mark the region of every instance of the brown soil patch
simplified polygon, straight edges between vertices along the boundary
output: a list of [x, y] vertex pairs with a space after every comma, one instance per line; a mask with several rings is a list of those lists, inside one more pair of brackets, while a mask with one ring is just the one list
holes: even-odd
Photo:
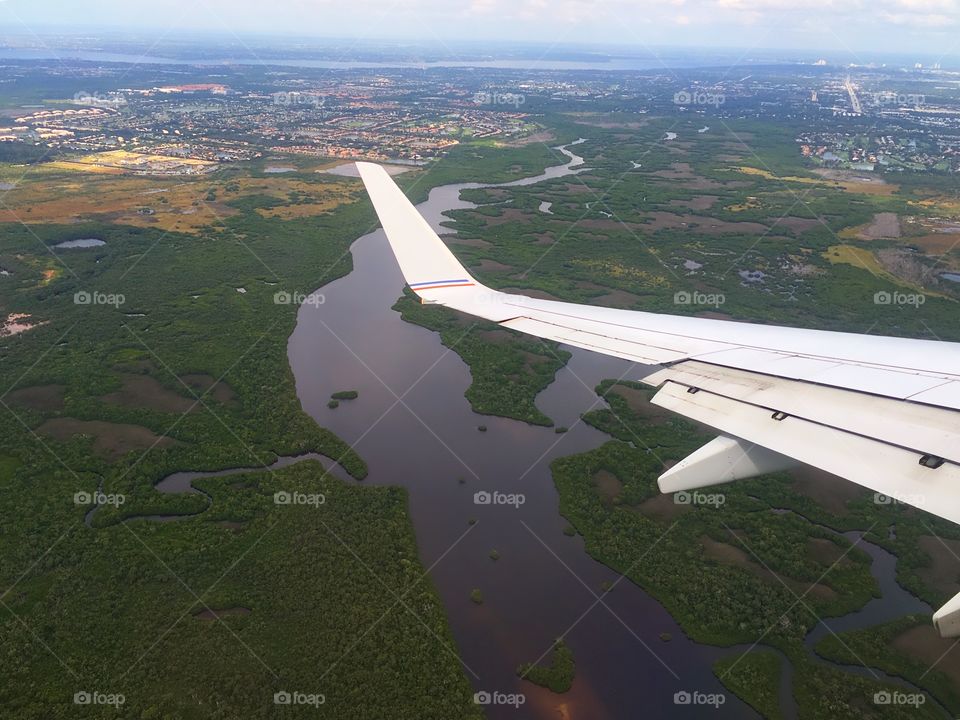
[[846, 502], [862, 497], [869, 492], [860, 486], [839, 477], [807, 466], [790, 471], [793, 479], [792, 490], [811, 499], [833, 515], [844, 516], [848, 514]]
[[931, 566], [918, 569], [918, 574], [927, 585], [947, 595], [953, 595], [960, 591], [960, 545], [960, 541], [948, 539], [939, 539], [933, 536], [921, 536], [918, 540], [919, 548], [931, 558]]
[[539, 233], [533, 236], [536, 238], [535, 243], [537, 245], [553, 245], [556, 241], [550, 234], [546, 233]]
[[738, 547], [725, 543], [716, 541], [707, 536], [700, 536], [700, 542], [703, 547], [705, 557], [723, 564], [736, 566], [745, 568], [754, 564], [747, 552]]
[[679, 516], [691, 510], [691, 506], [676, 503], [672, 494], [658, 494], [643, 502], [635, 508], [637, 512], [651, 519], [668, 522], [672, 521]]
[[812, 170], [817, 175], [823, 178], [834, 182], [846, 191], [871, 195], [888, 196], [893, 195], [900, 187], [887, 182], [881, 178], [871, 176], [863, 172], [833, 169], [821, 169]]
[[849, 567], [853, 562], [849, 557], [844, 555], [845, 550], [829, 539], [823, 538], [807, 538], [807, 554], [809, 558], [826, 567], [832, 567], [836, 565], [840, 567]]
[[687, 200], [671, 200], [669, 205], [679, 207], [684, 207], [692, 210], [701, 211], [709, 209], [719, 200], [719, 196], [713, 195], [699, 195]]
[[690, 215], [678, 215], [674, 213], [656, 211], [645, 215], [650, 220], [641, 227], [656, 231], [662, 229], [683, 229], [701, 233], [729, 233], [762, 234], [768, 231], [767, 226], [754, 222], [736, 222], [724, 221], [704, 216]]
[[477, 238], [462, 238], [457, 235], [451, 234], [446, 234], [441, 236], [441, 239], [447, 244], [454, 244], [482, 248], [487, 248], [492, 247], [492, 244], [484, 240]]
[[711, 319], [730, 321], [736, 320], [729, 314], [717, 311], [704, 311], [696, 313], [696, 316]]
[[767, 219], [769, 223], [777, 228], [786, 228], [795, 233], [800, 234], [814, 228], [823, 226], [821, 222], [814, 218], [805, 218], [790, 216], [778, 219]]
[[704, 549], [705, 557], [725, 565], [741, 568], [749, 572], [754, 576], [778, 586], [784, 584], [799, 596], [812, 598], [816, 600], [827, 601], [836, 597], [836, 592], [828, 586], [821, 584], [813, 585], [784, 576], [769, 570], [761, 564], [755, 561], [751, 555], [740, 547], [728, 543], [718, 542], [707, 536], [701, 536], [700, 542]]
[[585, 184], [580, 184], [566, 183], [563, 188], [559, 188], [561, 193], [572, 194], [580, 194], [587, 193], [596, 194], [594, 190]]
[[960, 650], [954, 647], [956, 641], [948, 638], [941, 638], [932, 625], [923, 625], [909, 629], [892, 640], [892, 646], [909, 657], [917, 660], [927, 667], [935, 667], [935, 671], [943, 673], [949, 677], [955, 686], [960, 686]]
[[18, 389], [8, 393], [4, 399], [7, 403], [41, 411], [59, 411], [63, 409], [64, 403], [65, 386], [53, 384], [51, 385], [35, 386]]
[[940, 233], [935, 233], [916, 237], [911, 237], [903, 239], [907, 244], [917, 246], [928, 254], [943, 255], [957, 249], [960, 248], [960, 235], [956, 234]]
[[592, 480], [602, 499], [606, 501], [611, 502], [622, 494], [623, 485], [619, 478], [615, 475], [606, 470], [601, 470], [593, 475]]
[[501, 211], [501, 214], [497, 216], [479, 215], [484, 221], [487, 227], [492, 227], [502, 225], [511, 222], [526, 222], [531, 216], [522, 210], [515, 208], [509, 208]]
[[536, 143], [549, 143], [556, 140], [556, 136], [550, 130], [544, 130], [533, 133], [529, 135], [499, 144], [505, 147], [519, 147]]
[[707, 178], [701, 177], [696, 179], [683, 182], [676, 185], [679, 189], [694, 191], [704, 191], [728, 189], [742, 188], [749, 187], [752, 183], [745, 181], [731, 181], [721, 182]]
[[146, 375], [124, 374], [121, 379], [122, 385], [120, 390], [104, 395], [101, 399], [106, 403], [119, 406], [136, 408], [144, 407], [166, 413], [185, 413], [196, 409], [196, 401], [185, 397], [170, 390], [165, 387], [153, 377]]
[[548, 292], [537, 289], [510, 287], [506, 288], [501, 288], [500, 291], [505, 293], [517, 295], [523, 295], [534, 298], [548, 300], [558, 301], [561, 299]]
[[639, 303], [641, 299], [638, 295], [622, 290], [613, 290], [605, 295], [592, 299], [591, 303], [609, 307], [620, 308], [632, 308]]
[[223, 381], [218, 381], [210, 375], [202, 374], [188, 374], [180, 377], [180, 379], [195, 391], [205, 400], [203, 396], [209, 390], [208, 396], [220, 403], [225, 405], [233, 403], [236, 397], [236, 393], [228, 384]]
[[630, 120], [616, 121], [608, 119], [605, 115], [601, 114], [587, 113], [570, 113], [576, 123], [606, 129], [638, 129], [642, 128], [648, 124], [648, 120]]
[[676, 162], [671, 164], [669, 169], [666, 169], [652, 172], [651, 174], [658, 177], [670, 179], [694, 179], [700, 177], [695, 175], [692, 168], [689, 163], [681, 162]]
[[76, 436], [89, 436], [93, 438], [93, 449], [95, 453], [111, 460], [115, 460], [132, 451], [143, 450], [154, 447], [160, 448], [169, 447], [177, 443], [172, 438], [159, 436], [149, 429], [138, 425], [114, 423], [102, 421], [85, 421], [72, 418], [56, 418], [47, 421], [37, 428], [37, 432], [61, 441], [66, 441]]
[[651, 403], [644, 392], [635, 388], [617, 384], [611, 387], [609, 394], [617, 395], [625, 400], [631, 412], [643, 419], [652, 422], [663, 422], [671, 419], [671, 412]]
[[477, 265], [472, 266], [482, 272], [507, 272], [515, 269], [513, 266], [507, 265], [488, 259], [483, 259]]
[[873, 220], [861, 233], [861, 238], [865, 240], [871, 240], [887, 238], [893, 239], [901, 237], [901, 230], [899, 220], [897, 214], [892, 212], [876, 213]]
[[507, 330], [485, 330], [480, 332], [479, 335], [484, 341], [500, 345], [505, 344], [513, 339], [513, 336]]
[[[90, 220], [113, 222], [168, 231], [192, 233], [240, 213], [228, 201], [251, 195], [267, 195], [286, 203], [276, 208], [257, 210], [266, 217], [299, 217], [324, 213], [353, 198], [353, 191], [334, 183], [308, 183], [298, 179], [281, 177], [216, 179], [210, 178], [152, 178], [91, 174], [84, 174], [82, 178], [41, 175], [31, 181], [22, 183], [5, 195], [4, 207], [0, 212], [0, 222], [53, 223], [66, 224]], [[302, 204], [290, 202], [291, 193], [302, 199]]]

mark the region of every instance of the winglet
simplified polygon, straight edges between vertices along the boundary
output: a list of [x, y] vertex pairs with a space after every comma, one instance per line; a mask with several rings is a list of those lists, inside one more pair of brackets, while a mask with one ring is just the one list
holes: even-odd
[[417, 294], [428, 301], [437, 298], [437, 293], [431, 291], [459, 288], [482, 287], [465, 269], [403, 193], [383, 167], [369, 162], [356, 162], [359, 173], [372, 202], [407, 283]]

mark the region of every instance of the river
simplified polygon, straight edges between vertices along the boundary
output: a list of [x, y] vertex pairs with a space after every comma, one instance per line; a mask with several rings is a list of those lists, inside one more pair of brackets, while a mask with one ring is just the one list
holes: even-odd
[[[618, 574], [589, 558], [579, 537], [566, 537], [548, 464], [554, 459], [600, 446], [608, 437], [579, 421], [580, 414], [600, 403], [592, 388], [604, 378], [622, 376], [629, 365], [617, 359], [575, 350], [569, 364], [536, 400], [541, 410], [570, 431], [563, 434], [511, 420], [474, 414], [463, 394], [471, 382], [468, 367], [429, 330], [404, 322], [392, 308], [405, 284], [381, 229], [353, 243], [354, 272], [322, 288], [326, 303], [302, 307], [288, 350], [303, 408], [320, 423], [353, 445], [370, 466], [368, 483], [406, 486], [421, 558], [441, 596], [468, 676], [477, 690], [526, 693], [528, 701], [522, 717], [555, 718], [562, 703], [570, 718], [621, 718], [633, 716], [639, 706], [652, 718], [676, 712], [675, 691], [724, 692], [710, 668], [719, 650], [690, 642], [660, 604], [630, 582], [620, 582], [600, 605], [595, 598], [603, 582], [616, 582]], [[518, 679], [515, 670], [520, 663], [537, 660], [563, 634], [577, 661], [577, 678], [572, 691], [559, 697]], [[436, 230], [448, 210], [473, 206], [459, 198], [461, 190], [484, 186], [476, 183], [436, 187], [419, 209]], [[518, 507], [474, 505], [474, 493], [483, 490], [525, 494], [526, 502]], [[567, 163], [515, 184], [528, 184], [582, 170], [582, 160], [565, 148]], [[756, 717], [747, 706], [732, 698], [714, 714], [719, 718]], [[331, 410], [326, 406], [331, 392], [358, 389], [360, 397]], [[488, 718], [518, 717], [512, 707], [489, 707]], [[469, 600], [471, 589], [480, 588], [485, 601], [479, 606]], [[669, 643], [658, 638], [664, 631], [674, 636]], [[498, 561], [488, 557], [492, 548], [500, 552]]]

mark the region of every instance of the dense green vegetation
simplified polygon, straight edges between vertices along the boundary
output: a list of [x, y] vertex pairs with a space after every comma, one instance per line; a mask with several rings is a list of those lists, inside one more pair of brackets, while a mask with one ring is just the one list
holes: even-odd
[[[946, 665], [957, 666], [956, 660], [949, 657], [952, 640], [945, 640], [940, 644], [944, 647], [935, 651], [924, 661], [910, 655], [895, 646], [895, 640], [911, 630], [918, 629], [925, 633], [933, 633], [929, 618], [924, 616], [908, 616], [876, 627], [843, 633], [839, 637], [827, 636], [818, 643], [815, 649], [818, 654], [835, 661], [847, 664], [865, 662], [891, 674], [902, 677], [926, 689], [954, 714], [960, 713], [960, 688], [953, 677], [944, 672]], [[941, 652], [947, 653], [938, 658]]]
[[518, 667], [517, 673], [520, 677], [557, 693], [567, 692], [571, 688], [575, 673], [575, 663], [572, 651], [561, 638], [552, 645], [552, 658], [549, 664], [543, 664], [525, 663]]
[[[0, 504], [4, 521], [0, 539], [0, 587], [6, 588], [0, 631], [7, 671], [0, 685], [0, 716], [21, 718], [101, 716], [103, 709], [72, 704], [75, 691], [124, 693], [123, 717], [273, 717], [275, 691], [321, 693], [337, 718], [478, 718], [437, 598], [418, 560], [403, 491], [354, 487], [324, 474], [316, 463], [298, 463], [280, 472], [196, 481], [200, 494], [162, 494], [153, 485], [174, 471], [266, 466], [278, 457], [318, 452], [336, 460], [357, 480], [367, 475], [364, 461], [331, 432], [318, 427], [300, 408], [285, 351], [299, 308], [276, 296], [308, 293], [351, 270], [349, 243], [375, 223], [371, 207], [360, 198], [358, 181], [298, 172], [297, 181], [343, 185], [346, 201], [329, 212], [290, 220], [271, 219], [257, 212], [302, 200], [238, 194], [246, 170], [236, 165], [196, 182], [196, 208], [215, 202], [234, 210], [190, 235], [102, 222], [96, 223], [9, 225], [0, 228], [0, 278], [0, 321], [10, 313], [27, 313], [35, 328], [0, 342]], [[483, 149], [485, 168], [508, 178], [514, 162], [508, 150]], [[74, 182], [78, 176], [45, 170], [25, 183]], [[75, 238], [101, 238], [105, 246], [72, 250], [53, 247]], [[282, 490], [326, 502], [275, 504], [273, 493]], [[5, 166], [3, 178], [19, 181], [23, 170]], [[179, 521], [159, 523], [139, 516], [178, 516]], [[532, 152], [523, 172], [541, 170]], [[435, 179], [422, 173], [423, 189]]]
[[444, 345], [455, 351], [471, 366], [472, 382], [465, 394], [475, 412], [483, 414], [495, 414], [539, 425], [553, 425], [552, 420], [544, 415], [534, 404], [534, 397], [549, 384], [570, 355], [540, 340], [499, 328], [497, 324], [477, 320], [439, 306], [423, 304], [408, 290], [395, 307], [405, 320], [438, 332]]
[[[96, 529], [67, 524], [66, 537], [5, 598], [0, 631], [5, 672], [0, 688], [0, 716], [12, 718], [134, 717], [141, 718], [275, 718], [274, 693], [282, 691], [324, 695], [323, 711], [338, 718], [479, 718], [445, 623], [441, 604], [419, 563], [403, 489], [354, 487], [328, 475], [314, 462], [302, 462], [280, 471], [197, 481], [197, 485], [213, 499], [210, 512], [174, 524], [133, 521]], [[118, 714], [105, 708], [74, 706], [73, 694], [82, 690], [124, 694], [126, 701]], [[279, 491], [324, 497], [323, 504], [277, 505], [273, 495]], [[24, 497], [23, 487], [4, 478], [4, 496]]]
[[490, 141], [473, 141], [455, 146], [442, 158], [431, 164], [426, 172], [413, 175], [401, 175], [396, 179], [412, 202], [419, 203], [426, 199], [431, 188], [452, 183], [481, 182], [486, 183], [506, 182], [519, 178], [536, 175], [546, 167], [565, 163], [566, 159], [550, 147], [561, 142], [525, 144], [507, 148]]
[[714, 672], [730, 690], [756, 710], [767, 720], [780, 720], [783, 716], [780, 706], [779, 691], [783, 663], [777, 654], [768, 650], [758, 650], [723, 658], [715, 663]]

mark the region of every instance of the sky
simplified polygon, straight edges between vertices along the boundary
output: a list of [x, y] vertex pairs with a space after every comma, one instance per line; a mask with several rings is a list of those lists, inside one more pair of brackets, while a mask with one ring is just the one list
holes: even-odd
[[637, 47], [662, 46], [823, 49], [851, 52], [883, 51], [948, 56], [960, 54], [960, 0], [391, 0], [67, 0], [0, 0], [0, 34], [44, 34], [54, 25], [60, 30], [87, 32], [95, 28], [146, 29], [156, 38], [170, 37], [187, 30], [242, 36], [252, 33], [324, 37], [403, 39], [453, 44], [458, 40], [555, 43], [624, 44]]

